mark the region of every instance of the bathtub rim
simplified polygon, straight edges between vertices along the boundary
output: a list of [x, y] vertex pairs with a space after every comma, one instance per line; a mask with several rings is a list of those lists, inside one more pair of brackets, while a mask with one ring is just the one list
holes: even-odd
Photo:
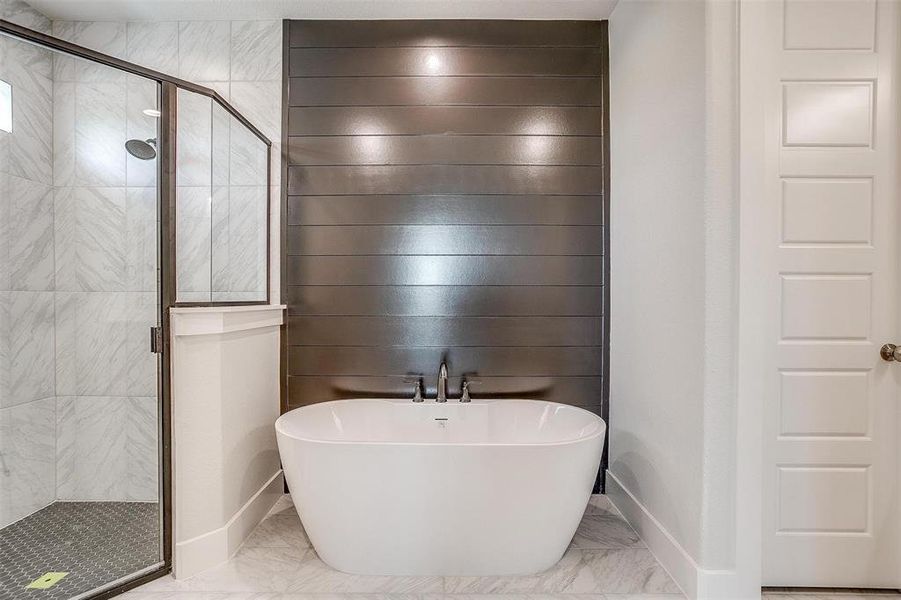
[[[465, 404], [481, 405], [512, 401], [534, 403], [563, 407], [584, 412], [595, 420], [596, 429], [589, 434], [574, 438], [542, 442], [492, 442], [488, 441], [468, 442], [427, 442], [405, 441], [381, 441], [360, 439], [350, 440], [329, 440], [296, 435], [286, 432], [283, 426], [287, 416], [295, 412], [315, 406], [350, 403], [362, 401], [375, 401], [396, 404], [410, 404], [416, 406], [421, 406], [407, 399], [363, 397], [359, 398], [332, 400], [294, 408], [280, 415], [275, 422], [276, 435], [303, 442], [332, 445], [408, 446], [412, 447], [429, 446], [446, 448], [465, 447], [554, 447], [578, 444], [605, 436], [607, 432], [607, 424], [602, 417], [581, 407], [549, 401], [516, 398], [492, 399], [475, 399], [468, 403], [451, 400], [447, 403], [452, 405]], [[425, 400], [423, 404], [433, 405], [438, 404], [433, 400]]]

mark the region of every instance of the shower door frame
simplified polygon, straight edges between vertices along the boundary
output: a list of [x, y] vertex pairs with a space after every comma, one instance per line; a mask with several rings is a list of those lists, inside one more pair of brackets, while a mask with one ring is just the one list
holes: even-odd
[[[159, 286], [160, 311], [157, 318], [162, 340], [159, 346], [158, 389], [160, 408], [160, 499], [162, 506], [162, 566], [154, 571], [137, 576], [130, 580], [78, 596], [79, 600], [104, 600], [166, 575], [172, 571], [173, 537], [172, 481], [171, 352], [170, 308], [174, 306], [208, 306], [269, 305], [271, 298], [271, 164], [272, 142], [243, 115], [214, 90], [26, 28], [0, 18], [0, 32], [43, 47], [156, 81], [159, 86], [159, 109], [158, 202], [159, 228], [158, 234]], [[267, 153], [266, 194], [266, 298], [258, 301], [177, 302], [176, 264], [177, 93], [179, 89], [205, 96], [216, 102], [265, 144]]]

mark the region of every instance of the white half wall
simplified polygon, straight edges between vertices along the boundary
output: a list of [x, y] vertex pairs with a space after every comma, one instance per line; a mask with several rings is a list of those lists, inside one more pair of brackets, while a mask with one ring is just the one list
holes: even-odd
[[609, 494], [690, 598], [739, 598], [759, 596], [759, 582], [744, 586], [736, 560], [735, 459], [737, 272], [737, 72], [738, 12], [735, 3], [711, 1], [621, 0], [610, 17], [611, 129], [611, 270], [610, 439]]
[[279, 367], [280, 329], [285, 306], [261, 306], [171, 308], [172, 344], [173, 470], [175, 545], [173, 566], [176, 579], [187, 577], [229, 559], [283, 492], [283, 480], [275, 437], [274, 423], [280, 412]]

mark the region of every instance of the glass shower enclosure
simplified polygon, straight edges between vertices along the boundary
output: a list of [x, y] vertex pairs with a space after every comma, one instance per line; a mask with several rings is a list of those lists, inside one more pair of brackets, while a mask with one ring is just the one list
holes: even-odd
[[172, 509], [169, 406], [168, 308], [177, 304], [256, 304], [268, 302], [269, 141], [239, 113], [212, 91], [0, 20], [0, 600], [37, 597], [68, 600], [118, 592], [168, 572], [171, 567]]

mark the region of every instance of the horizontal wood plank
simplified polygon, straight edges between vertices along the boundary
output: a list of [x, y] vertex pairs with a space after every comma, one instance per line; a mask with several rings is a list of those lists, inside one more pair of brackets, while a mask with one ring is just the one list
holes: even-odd
[[600, 68], [601, 56], [599, 48], [555, 48], [499, 47], [491, 48], [457, 47], [424, 48], [396, 47], [392, 48], [295, 48], [290, 50], [289, 65], [289, 77], [349, 77], [412, 76], [431, 77], [454, 76], [566, 76], [597, 77]]
[[433, 347], [387, 348], [336, 347], [323, 346], [290, 346], [288, 354], [289, 375], [315, 375], [368, 376], [403, 375], [410, 373], [432, 374], [444, 360], [452, 373], [468, 373], [478, 377], [497, 376], [600, 376], [602, 372], [602, 349], [598, 347], [560, 348], [529, 347], [521, 348], [459, 347], [443, 348]]
[[337, 226], [288, 226], [287, 231], [287, 255], [325, 256], [332, 255], [519, 255], [525, 256], [544, 255], [599, 255], [603, 253], [603, 227], [597, 226], [412, 225], [341, 225]]
[[561, 135], [598, 136], [602, 134], [601, 112], [595, 107], [524, 107], [502, 106], [428, 106], [330, 107], [289, 107], [288, 112], [288, 135], [414, 135], [437, 134], [534, 135]]
[[[583, 407], [599, 414], [601, 402], [601, 377], [481, 377], [471, 387], [472, 396], [477, 399], [517, 398], [550, 401]], [[332, 400], [362, 398], [412, 398], [413, 386], [402, 377], [309, 376], [288, 376], [289, 396], [289, 409]], [[425, 396], [434, 399], [437, 388], [436, 376], [423, 377]], [[459, 397], [461, 386], [461, 377], [450, 377], [448, 381], [449, 396], [453, 399]]]
[[375, 225], [388, 224], [481, 225], [486, 224], [505, 225], [603, 225], [603, 196], [505, 195], [392, 195], [294, 196], [288, 197], [288, 225]]
[[602, 341], [602, 320], [594, 317], [430, 317], [362, 317], [288, 316], [289, 345], [382, 346], [435, 346], [440, 347], [463, 346], [600, 346]]
[[288, 313], [294, 315], [428, 316], [598, 316], [602, 314], [603, 288], [599, 286], [549, 286], [513, 287], [493, 285], [463, 287], [459, 286], [334, 286], [292, 285], [287, 288]]
[[340, 195], [367, 194], [527, 194], [596, 195], [603, 192], [603, 173], [601, 167], [565, 166], [422, 165], [418, 166], [352, 166], [344, 167], [322, 166], [295, 166], [288, 169], [288, 193], [292, 195], [321, 195], [330, 193]]
[[340, 106], [487, 105], [536, 106], [601, 106], [601, 79], [591, 77], [461, 77], [309, 77], [288, 79], [288, 106]]
[[603, 285], [603, 256], [554, 256], [548, 257], [508, 256], [289, 256], [286, 261], [288, 282], [302, 282], [307, 285], [348, 285], [352, 286], [385, 285], [474, 285], [529, 286], [539, 285], [560, 286], [580, 285], [597, 286]]
[[437, 164], [466, 165], [601, 165], [603, 140], [599, 137], [575, 136], [459, 136], [430, 135], [420, 136], [291, 136], [288, 142], [288, 165], [431, 165]]
[[291, 47], [383, 47], [512, 46], [599, 46], [601, 39], [601, 25], [600, 21], [556, 20], [526, 21], [500, 20], [453, 20], [405, 19], [401, 20], [295, 20], [290, 23], [288, 42]]

